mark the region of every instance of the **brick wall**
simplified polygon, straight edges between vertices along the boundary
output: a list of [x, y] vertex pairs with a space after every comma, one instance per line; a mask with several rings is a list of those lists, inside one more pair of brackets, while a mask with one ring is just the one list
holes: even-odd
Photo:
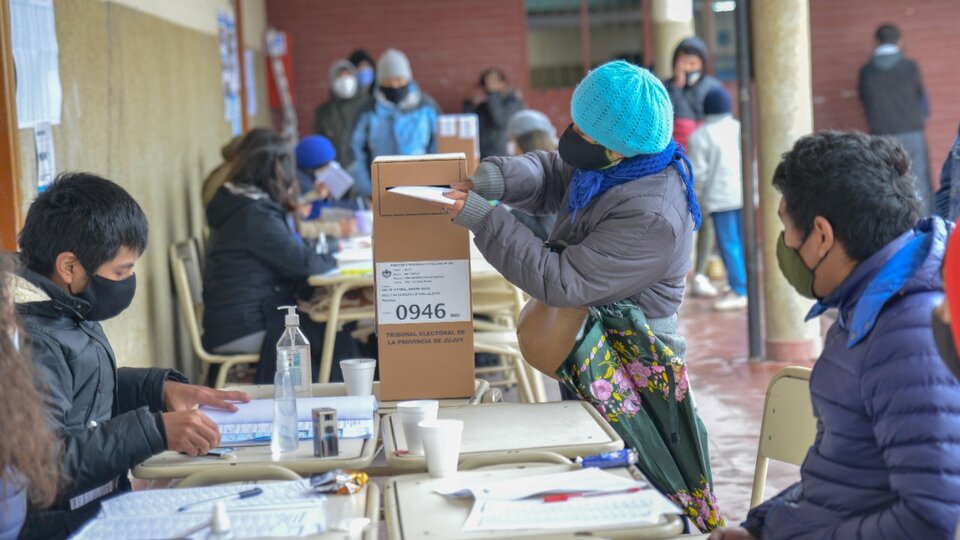
[[956, 134], [960, 116], [960, 101], [957, 97], [957, 90], [960, 86], [960, 72], [956, 64], [955, 51], [960, 50], [960, 34], [956, 33], [960, 20], [960, 3], [955, 0], [925, 0], [921, 2], [909, 2], [901, 0], [872, 0], [868, 3], [856, 0], [810, 0], [813, 93], [815, 124], [816, 129], [866, 129], [865, 117], [857, 96], [857, 80], [860, 67], [867, 61], [875, 45], [873, 35], [877, 26], [888, 22], [898, 25], [902, 31], [905, 54], [919, 64], [930, 104], [931, 116], [926, 127], [932, 176], [937, 181], [941, 165]]
[[476, 82], [484, 69], [495, 66], [503, 70], [515, 85], [527, 94], [529, 84], [526, 47], [526, 22], [523, 0], [416, 0], [337, 0], [271, 0], [267, 3], [268, 21], [271, 26], [289, 33], [294, 61], [293, 74], [301, 134], [312, 130], [313, 109], [329, 96], [328, 68], [335, 59], [347, 57], [354, 48], [363, 47], [375, 57], [390, 46], [402, 50], [410, 58], [414, 77], [426, 93], [435, 98], [445, 112], [459, 112], [467, 86]]

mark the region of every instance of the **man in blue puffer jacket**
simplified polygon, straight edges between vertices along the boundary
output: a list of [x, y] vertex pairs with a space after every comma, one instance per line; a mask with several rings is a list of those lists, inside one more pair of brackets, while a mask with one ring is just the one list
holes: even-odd
[[375, 103], [372, 108], [361, 113], [352, 136], [352, 147], [355, 159], [350, 171], [356, 182], [354, 188], [359, 196], [369, 197], [371, 192], [370, 165], [376, 157], [386, 155], [421, 155], [437, 152], [437, 117], [439, 109], [435, 101], [429, 96], [423, 93], [413, 79], [410, 64], [403, 52], [389, 48], [378, 59], [376, 71], [377, 86], [373, 92]]
[[779, 213], [785, 229], [776, 248], [782, 273], [801, 295], [819, 299], [807, 318], [814, 318], [829, 309], [838, 309], [838, 317], [827, 335], [824, 350], [811, 373], [810, 392], [817, 423], [817, 436], [801, 468], [801, 481], [751, 511], [741, 527], [714, 532], [710, 539], [951, 539], [960, 515], [960, 385], [940, 360], [931, 329], [931, 311], [943, 300], [941, 268], [947, 238], [953, 227], [937, 217], [916, 221], [921, 210], [906, 152], [895, 140], [858, 133], [824, 132], [801, 138], [777, 167], [772, 183], [784, 194]]

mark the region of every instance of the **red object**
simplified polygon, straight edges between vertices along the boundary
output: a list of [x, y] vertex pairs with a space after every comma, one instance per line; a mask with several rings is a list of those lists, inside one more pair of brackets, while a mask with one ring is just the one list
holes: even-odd
[[[291, 100], [296, 103], [292, 65], [293, 65], [290, 38], [287, 32], [276, 32], [281, 35], [284, 42], [283, 51], [280, 57], [286, 77], [289, 89]], [[265, 70], [267, 74], [268, 90], [268, 103], [271, 108], [282, 108], [282, 103], [278, 91], [273, 69], [273, 57], [267, 52]], [[268, 46], [267, 51], [271, 49]]]
[[548, 495], [543, 498], [543, 502], [548, 503], [561, 502], [565, 502], [571, 499], [578, 498], [588, 498], [606, 496], [618, 495], [635, 493], [641, 491], [640, 487], [635, 487], [624, 490], [609, 492], [583, 493], [569, 493]]
[[944, 288], [949, 305], [954, 343], [960, 344], [960, 233], [954, 231], [948, 241], [943, 271]]

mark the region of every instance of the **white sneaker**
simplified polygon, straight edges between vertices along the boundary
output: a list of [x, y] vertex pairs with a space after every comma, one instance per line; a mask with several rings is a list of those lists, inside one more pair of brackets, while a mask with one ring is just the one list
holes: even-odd
[[691, 290], [692, 295], [700, 297], [713, 298], [718, 296], [718, 291], [711, 283], [708, 277], [702, 274], [696, 274], [692, 281]]
[[730, 292], [713, 304], [713, 309], [719, 311], [735, 311], [745, 309], [748, 303], [747, 297], [739, 295], [734, 292]]

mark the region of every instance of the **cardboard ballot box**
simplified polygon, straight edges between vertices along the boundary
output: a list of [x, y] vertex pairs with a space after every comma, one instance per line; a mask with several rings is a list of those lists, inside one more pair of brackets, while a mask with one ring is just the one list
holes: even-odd
[[438, 131], [437, 147], [439, 153], [463, 153], [466, 157], [466, 168], [467, 176], [472, 176], [479, 164], [480, 157], [479, 142], [479, 122], [477, 114], [448, 114], [438, 116]]
[[468, 178], [464, 154], [441, 154], [421, 156], [379, 156], [371, 166], [372, 191], [374, 216], [373, 245], [380, 375], [380, 399], [387, 400], [430, 398], [453, 398], [471, 396], [474, 390], [474, 354], [470, 273], [470, 252], [468, 230], [453, 224], [445, 210], [423, 201], [387, 191], [395, 186], [446, 186]]

